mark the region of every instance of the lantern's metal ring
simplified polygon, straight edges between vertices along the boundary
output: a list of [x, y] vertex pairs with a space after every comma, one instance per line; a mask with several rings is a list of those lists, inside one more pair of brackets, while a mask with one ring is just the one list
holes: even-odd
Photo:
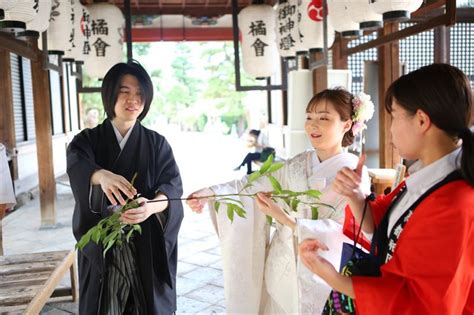
[[25, 31], [26, 27], [26, 23], [19, 21], [0, 21], [0, 31], [10, 33], [16, 33], [20, 32]]
[[368, 21], [364, 22], [361, 22], [359, 25], [361, 30], [375, 30], [383, 27], [383, 22], [381, 21]]

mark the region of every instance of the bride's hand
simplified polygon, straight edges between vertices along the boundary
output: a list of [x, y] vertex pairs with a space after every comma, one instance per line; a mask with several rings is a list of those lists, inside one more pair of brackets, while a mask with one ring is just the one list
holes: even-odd
[[270, 198], [270, 194], [269, 193], [259, 192], [256, 196], [257, 198], [255, 199], [259, 209], [265, 214], [270, 216], [278, 220], [279, 217], [284, 213], [283, 209], [279, 206]]
[[270, 198], [270, 193], [259, 192], [256, 196], [256, 200], [258, 208], [265, 214], [272, 217], [282, 224], [287, 226], [294, 230], [296, 226], [296, 220], [288, 214]]
[[201, 198], [204, 197], [212, 196], [215, 194], [214, 193], [211, 189], [206, 187], [206, 188], [201, 189], [196, 191], [192, 193], [187, 197], [186, 204], [190, 207], [192, 211], [197, 213], [201, 213], [204, 206], [209, 200], [209, 198]]

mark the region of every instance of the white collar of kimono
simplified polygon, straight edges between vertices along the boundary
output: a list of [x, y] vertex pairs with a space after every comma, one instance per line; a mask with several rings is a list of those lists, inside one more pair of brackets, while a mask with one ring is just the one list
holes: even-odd
[[115, 135], [116, 135], [117, 141], [119, 145], [121, 150], [123, 149], [127, 142], [133, 129], [133, 126], [129, 129], [124, 137], [123, 138], [118, 129], [114, 124], [113, 121], [111, 121]]
[[317, 156], [316, 151], [312, 151], [310, 162], [311, 163], [310, 167], [311, 171], [310, 175], [308, 179], [311, 187], [317, 187], [317, 189], [322, 189], [335, 177], [337, 173], [341, 168], [346, 166], [352, 168], [356, 168], [358, 161], [358, 157], [351, 153], [346, 152], [342, 152], [325, 160], [321, 162]]
[[413, 193], [421, 192], [422, 193], [443, 179], [449, 174], [460, 167], [460, 158], [461, 146], [450, 153], [441, 158], [434, 162], [426, 166], [421, 165], [421, 162], [417, 162], [421, 167], [416, 172], [411, 174], [406, 180], [407, 190]]

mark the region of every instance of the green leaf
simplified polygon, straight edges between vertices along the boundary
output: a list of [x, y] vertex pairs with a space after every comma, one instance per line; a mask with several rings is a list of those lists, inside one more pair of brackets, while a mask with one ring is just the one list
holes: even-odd
[[293, 198], [295, 199], [292, 199], [291, 204], [291, 209], [296, 212], [297, 210], [298, 205], [300, 202], [297, 198]]
[[271, 216], [267, 215], [266, 216], [266, 220], [269, 225], [272, 225], [273, 218]]
[[129, 242], [132, 235], [135, 230], [133, 228], [129, 230], [126, 236], [126, 241]]
[[233, 223], [234, 215], [234, 210], [233, 210], [235, 206], [232, 204], [227, 204], [227, 215], [229, 219], [231, 222], [232, 223]]
[[92, 234], [92, 240], [97, 244], [99, 243], [101, 236], [101, 234], [102, 230], [98, 227], [96, 228], [95, 228]]
[[320, 191], [316, 190], [310, 190], [312, 189], [305, 191], [304, 193], [309, 196], [314, 198], [319, 199], [322, 193]]
[[221, 203], [218, 201], [217, 200], [214, 204], [214, 206], [216, 213], [218, 213]]
[[272, 164], [273, 160], [273, 154], [270, 154], [266, 161], [264, 163], [261, 167], [258, 173], [262, 175], [265, 174]]
[[318, 219], [319, 213], [318, 208], [316, 207], [311, 207], [311, 218], [314, 220]]
[[280, 184], [277, 179], [270, 175], [267, 175], [268, 179], [269, 179], [274, 190], [279, 194], [283, 193], [282, 192], [282, 189]]
[[246, 218], [246, 212], [243, 208], [236, 206], [235, 206], [234, 210], [237, 214], [238, 216], [242, 218]]
[[257, 172], [254, 172], [248, 176], [248, 183], [251, 183], [261, 177], [261, 173]]
[[103, 252], [103, 256], [105, 259], [106, 253], [114, 244], [116, 240], [112, 238], [112, 239], [109, 240], [106, 247], [105, 248]]
[[228, 198], [227, 197], [218, 199], [220, 202], [224, 201], [228, 204], [234, 204], [238, 205], [242, 207], [244, 207], [243, 203], [239, 200], [234, 199], [232, 198]]
[[272, 173], [278, 170], [284, 166], [284, 163], [280, 162], [276, 162], [278, 163], [273, 163], [268, 170], [268, 173]]
[[139, 233], [140, 234], [142, 234], [142, 228], [140, 224], [136, 224], [132, 225], [133, 229]]
[[290, 196], [296, 196], [299, 194], [295, 192], [290, 190], [282, 190], [281, 193], [282, 194]]

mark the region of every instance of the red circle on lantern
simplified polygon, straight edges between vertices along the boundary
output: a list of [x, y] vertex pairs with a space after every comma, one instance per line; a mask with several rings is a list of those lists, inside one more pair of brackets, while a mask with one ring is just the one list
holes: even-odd
[[310, 19], [317, 22], [323, 21], [324, 16], [323, 13], [323, 0], [312, 0], [308, 5], [307, 9], [307, 13]]

